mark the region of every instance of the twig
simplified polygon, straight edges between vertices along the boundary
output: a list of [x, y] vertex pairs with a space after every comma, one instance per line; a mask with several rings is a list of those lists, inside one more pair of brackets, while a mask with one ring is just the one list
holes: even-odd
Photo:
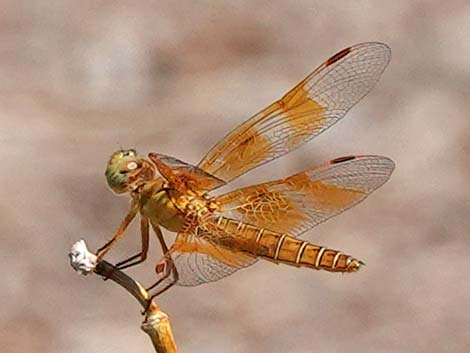
[[[69, 255], [71, 266], [78, 272], [84, 275], [87, 275], [92, 272], [111, 280], [123, 287], [133, 296], [134, 296], [145, 310], [148, 305], [149, 294], [140, 284], [105, 260], [96, 263], [97, 259], [95, 255], [89, 252], [84, 241], [80, 240], [73, 245], [68, 255]], [[141, 329], [148, 334], [157, 353], [175, 353], [177, 352], [168, 316], [158, 306], [153, 300], [145, 314], [145, 318], [141, 325]]]

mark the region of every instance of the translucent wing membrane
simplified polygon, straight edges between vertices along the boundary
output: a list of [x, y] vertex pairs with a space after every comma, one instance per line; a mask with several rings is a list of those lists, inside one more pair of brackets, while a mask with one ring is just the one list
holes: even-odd
[[[369, 194], [387, 181], [394, 168], [394, 163], [389, 158], [378, 156], [349, 156], [336, 159], [322, 165], [286, 178], [237, 190], [221, 196], [217, 200], [221, 207], [220, 212], [221, 217], [214, 215], [205, 220], [200, 219], [200, 226], [189, 232], [179, 234], [175, 243], [170, 250], [180, 277], [178, 284], [184, 286], [191, 286], [216, 281], [256, 262], [256, 254], [267, 253], [270, 249], [263, 249], [259, 239], [266, 236], [269, 230], [275, 231], [281, 238], [283, 234], [298, 236], [314, 226], [340, 213], [365, 199]], [[217, 219], [223, 220], [220, 225]]]
[[346, 112], [371, 90], [390, 60], [391, 51], [384, 43], [364, 43], [347, 48], [330, 58], [282, 98], [269, 106], [238, 127], [212, 148], [198, 166], [214, 176], [227, 182], [258, 166], [281, 156], [297, 148], [319, 134], [342, 118]]
[[216, 281], [256, 262], [256, 257], [238, 250], [227, 248], [227, 244], [223, 245], [221, 244], [226, 236], [215, 231], [212, 233], [199, 234], [179, 233], [175, 242], [170, 250], [175, 265], [179, 275], [178, 285], [185, 286], [193, 286], [205, 283]]
[[389, 178], [394, 168], [394, 162], [386, 157], [376, 156], [351, 156], [335, 159], [321, 166], [291, 176], [287, 178], [266, 183], [251, 186], [237, 190], [221, 196], [216, 200], [221, 206], [222, 215], [260, 227], [297, 236], [316, 225], [340, 213], [362, 201], [373, 191], [385, 183]]
[[189, 189], [196, 191], [200, 191], [209, 190], [224, 185], [225, 182], [197, 167], [184, 162], [172, 157], [156, 153], [150, 153], [149, 157], [157, 167], [160, 173], [174, 188], [184, 194]]
[[[336, 159], [318, 167], [282, 179], [237, 190], [217, 198], [216, 202], [220, 207], [217, 214], [210, 213], [206, 218], [199, 213], [178, 236], [170, 251], [179, 275], [178, 285], [191, 286], [218, 280], [254, 263], [258, 256], [277, 262], [288, 263], [295, 266], [307, 265], [317, 269], [321, 268], [333, 271], [351, 271], [359, 269], [360, 261], [336, 251], [313, 245], [295, 238], [314, 226], [360, 202], [387, 180], [394, 168], [393, 162], [388, 158], [377, 156], [351, 156]], [[214, 189], [252, 169], [281, 156], [299, 147], [337, 122], [363, 97], [371, 90], [390, 60], [390, 49], [383, 43], [363, 43], [343, 50], [329, 59], [283, 97], [266, 108], [235, 129], [210, 150], [197, 167], [167, 156], [151, 153], [149, 157], [169, 183], [183, 195], [189, 190], [205, 191]]]

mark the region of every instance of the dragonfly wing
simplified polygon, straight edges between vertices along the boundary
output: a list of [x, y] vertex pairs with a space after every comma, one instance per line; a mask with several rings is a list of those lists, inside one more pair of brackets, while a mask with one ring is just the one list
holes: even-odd
[[198, 166], [210, 174], [227, 182], [254, 168], [281, 156], [299, 147], [337, 122], [362, 98], [371, 90], [390, 61], [391, 51], [387, 45], [380, 43], [363, 43], [342, 50], [322, 64], [318, 68], [283, 97], [252, 117], [231, 132], [211, 149]]
[[386, 157], [376, 156], [352, 156], [335, 159], [319, 167], [310, 169], [283, 179], [247, 187], [228, 193], [217, 198], [223, 216], [281, 233], [298, 236], [314, 226], [350, 208], [363, 200], [373, 191], [385, 183], [389, 178], [394, 168], [394, 162]]
[[195, 191], [202, 191], [214, 189], [225, 184], [224, 181], [210, 174], [198, 167], [189, 164], [172, 157], [156, 153], [149, 153], [149, 158], [156, 166], [161, 175], [169, 182], [171, 186], [182, 193], [185, 193], [188, 188]]
[[[230, 275], [240, 269], [251, 265], [257, 261], [256, 257], [248, 253], [237, 250], [231, 249], [227, 247], [227, 236], [220, 234], [207, 233], [201, 234], [179, 233], [173, 245], [170, 250], [172, 258], [177, 269], [179, 277], [177, 284], [183, 286], [194, 286], [209, 282], [213, 282]], [[218, 243], [224, 242], [225, 238], [225, 245], [221, 247]]]

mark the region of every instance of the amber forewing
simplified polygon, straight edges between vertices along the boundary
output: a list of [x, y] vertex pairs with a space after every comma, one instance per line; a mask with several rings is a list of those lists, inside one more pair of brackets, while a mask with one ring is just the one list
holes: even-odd
[[[219, 168], [212, 167], [205, 163], [199, 164], [202, 169], [214, 172], [219, 178], [228, 181], [259, 165], [271, 160], [274, 156], [283, 154], [294, 149], [310, 136], [317, 134], [325, 127], [326, 123], [324, 113], [326, 109], [308, 97], [307, 92], [299, 86], [292, 96], [297, 100], [293, 101], [286, 98], [272, 105], [257, 115], [260, 119], [258, 122], [250, 120], [255, 125], [249, 126], [239, 135], [221, 142], [219, 151], [230, 150], [230, 153], [223, 153], [223, 159], [214, 160], [214, 164], [221, 164]], [[270, 132], [277, 132], [278, 136], [271, 136]], [[235, 139], [237, 147], [232, 146]]]
[[214, 147], [209, 152], [199, 164], [201, 169], [227, 182], [258, 166], [281, 156], [297, 148], [319, 134], [342, 118], [348, 110], [371, 90], [390, 60], [390, 49], [383, 43], [363, 43], [343, 50], [329, 59], [282, 98], [254, 116], [231, 132]]

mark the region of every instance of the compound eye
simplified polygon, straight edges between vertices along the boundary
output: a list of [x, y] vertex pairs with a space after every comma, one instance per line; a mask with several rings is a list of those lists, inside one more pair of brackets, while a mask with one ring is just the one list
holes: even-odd
[[126, 156], [136, 156], [136, 151], [134, 150], [126, 150], [128, 151], [124, 151], [123, 155]]

